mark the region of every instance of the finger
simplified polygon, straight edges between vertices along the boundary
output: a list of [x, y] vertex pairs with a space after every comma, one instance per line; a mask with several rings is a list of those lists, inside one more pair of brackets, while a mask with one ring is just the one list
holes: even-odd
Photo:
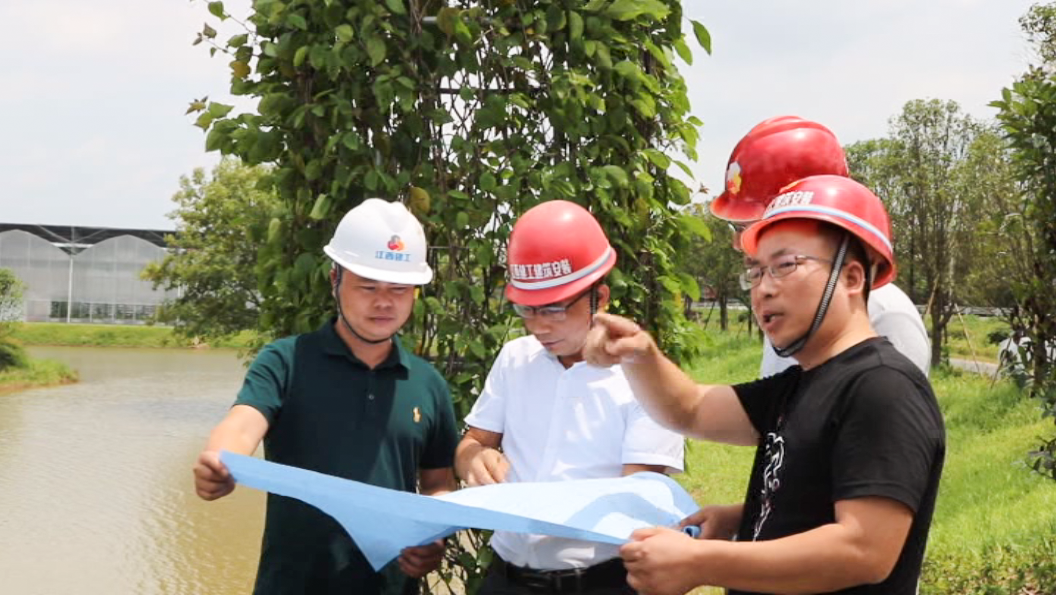
[[632, 541], [622, 545], [619, 549], [619, 554], [628, 568], [632, 565], [641, 560], [643, 555], [644, 547], [641, 542]]
[[621, 361], [635, 361], [645, 355], [648, 350], [648, 344], [637, 336], [618, 339], [614, 341], [610, 341], [605, 348], [608, 355]]
[[635, 530], [630, 536], [630, 540], [639, 542], [652, 537], [662, 532], [664, 528], [656, 527], [648, 527]]
[[193, 471], [196, 481], [205, 481], [213, 483], [222, 483], [230, 480], [230, 475], [226, 476], [222, 474], [217, 470], [203, 464], [201, 465], [196, 465]]
[[707, 513], [702, 509], [686, 517], [680, 521], [679, 527], [683, 528], [687, 526], [694, 525], [701, 526], [707, 519]]
[[220, 481], [204, 478], [199, 478], [196, 482], [196, 487], [208, 492], [216, 492], [228, 488], [231, 482]]
[[595, 324], [599, 325], [605, 328], [610, 337], [621, 337], [634, 335], [641, 331], [641, 328], [634, 322], [626, 318], [606, 313], [599, 313], [595, 315]]
[[199, 456], [198, 461], [199, 465], [225, 479], [230, 476], [230, 472], [220, 459], [219, 453], [212, 451], [205, 451]]
[[398, 566], [403, 573], [413, 578], [420, 578], [424, 573], [418, 565], [408, 561], [402, 555], [398, 560]]
[[492, 477], [485, 464], [481, 463], [473, 470], [472, 475], [473, 483], [478, 486], [489, 485], [496, 483]]
[[196, 492], [198, 496], [207, 501], [215, 500], [228, 494], [233, 491], [234, 487], [233, 485], [229, 486], [225, 485], [211, 486], [207, 485], [205, 486], [196, 486]]
[[416, 578], [423, 576], [438, 567], [442, 559], [442, 554], [438, 553], [425, 553], [439, 551], [432, 545], [404, 549], [401, 553], [398, 562], [401, 569], [404, 573]]
[[510, 466], [507, 458], [499, 452], [493, 462], [489, 472], [495, 483], [500, 483], [504, 482]]
[[441, 542], [433, 542], [428, 544], [420, 546], [409, 547], [402, 550], [401, 554], [406, 555], [410, 558], [419, 563], [424, 560], [432, 560], [442, 556], [444, 548]]

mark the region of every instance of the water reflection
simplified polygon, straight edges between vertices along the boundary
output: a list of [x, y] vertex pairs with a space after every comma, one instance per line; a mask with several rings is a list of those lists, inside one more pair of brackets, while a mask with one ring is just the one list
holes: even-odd
[[239, 490], [219, 502], [205, 503], [193, 495], [190, 468], [210, 429], [224, 414], [239, 387], [244, 369], [233, 353], [85, 348], [34, 348], [33, 356], [61, 359], [79, 370], [80, 384], [0, 395], [0, 592], [19, 594], [76, 594], [153, 593], [178, 595], [249, 592], [259, 551], [264, 495], [251, 490]]

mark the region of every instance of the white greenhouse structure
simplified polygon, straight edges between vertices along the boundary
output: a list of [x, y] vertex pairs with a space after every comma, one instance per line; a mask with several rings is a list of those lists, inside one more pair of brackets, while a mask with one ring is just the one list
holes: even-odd
[[10, 269], [24, 284], [24, 320], [81, 323], [143, 324], [152, 320], [158, 306], [175, 298], [177, 293], [153, 289], [151, 282], [141, 279], [141, 273], [148, 263], [162, 260], [167, 253], [165, 235], [170, 231], [17, 224], [0, 224], [0, 268]]

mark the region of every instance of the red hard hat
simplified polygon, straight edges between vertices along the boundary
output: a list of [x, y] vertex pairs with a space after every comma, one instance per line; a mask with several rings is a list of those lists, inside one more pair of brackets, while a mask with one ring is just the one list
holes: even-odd
[[872, 288], [878, 288], [892, 281], [896, 274], [896, 265], [892, 248], [889, 216], [880, 199], [866, 187], [850, 178], [834, 175], [817, 175], [800, 180], [790, 185], [769, 204], [761, 220], [747, 228], [741, 237], [742, 246], [748, 255], [755, 255], [758, 248], [758, 239], [763, 231], [777, 222], [792, 219], [809, 219], [825, 222], [839, 227], [849, 232], [861, 241], [875, 254], [874, 262], [877, 266]]
[[507, 253], [509, 280], [505, 290], [506, 297], [512, 302], [529, 306], [549, 304], [565, 300], [583, 292], [600, 279], [616, 264], [616, 254], [599, 224], [587, 210], [577, 204], [560, 199], [539, 204], [525, 212], [516, 222], [511, 233]]
[[750, 223], [759, 219], [772, 199], [788, 184], [809, 176], [826, 174], [848, 176], [849, 172], [844, 151], [833, 133], [821, 124], [795, 116], [779, 116], [764, 121], [754, 127], [738, 143], [731, 154], [726, 171], [725, 191], [709, 203], [711, 212], [716, 216], [729, 221]]

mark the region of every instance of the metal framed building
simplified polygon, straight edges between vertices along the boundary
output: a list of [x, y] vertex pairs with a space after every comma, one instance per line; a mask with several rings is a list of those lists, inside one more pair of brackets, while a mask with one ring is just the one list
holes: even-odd
[[151, 283], [139, 277], [147, 264], [163, 259], [167, 252], [165, 236], [173, 231], [0, 223], [0, 268], [10, 269], [25, 283], [23, 320], [83, 323], [142, 324], [151, 320], [158, 306], [177, 297], [175, 291], [154, 290]]

